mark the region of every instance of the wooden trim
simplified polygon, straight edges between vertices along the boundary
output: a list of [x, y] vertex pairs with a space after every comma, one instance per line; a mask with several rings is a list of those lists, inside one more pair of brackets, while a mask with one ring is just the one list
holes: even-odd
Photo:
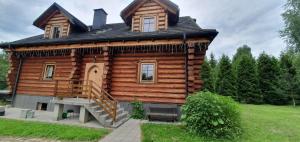
[[[103, 42], [95, 43], [79, 44], [75, 44], [49, 45], [25, 47], [19, 47], [15, 49], [6, 49], [6, 51], [36, 51], [49, 50], [68, 49], [88, 48], [110, 47], [125, 47], [138, 46], [157, 45], [168, 45], [172, 44], [173, 45], [178, 45], [183, 44], [183, 43], [182, 39], [172, 39], [168, 40], [154, 40], [134, 41], [129, 41], [121, 42], [123, 41], [115, 42]], [[187, 42], [196, 43], [210, 43], [210, 40], [209, 40], [205, 38], [195, 38], [191, 39], [188, 39]]]

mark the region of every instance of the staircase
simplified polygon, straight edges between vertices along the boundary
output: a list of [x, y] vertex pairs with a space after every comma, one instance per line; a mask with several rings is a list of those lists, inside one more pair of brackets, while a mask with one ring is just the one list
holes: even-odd
[[88, 105], [83, 106], [95, 117], [95, 118], [97, 121], [105, 127], [117, 128], [118, 127], [128, 120], [128, 112], [124, 111], [124, 109], [119, 106], [121, 105], [117, 105], [116, 113], [116, 117], [115, 121], [113, 121], [113, 117], [112, 119], [109, 114], [101, 107], [95, 103], [92, 103]]
[[[84, 81], [72, 80], [67, 82], [61, 81], [56, 81], [56, 83], [55, 96], [70, 97], [88, 97], [89, 103], [83, 106], [95, 117], [97, 121], [105, 127], [109, 127], [114, 128], [118, 127], [122, 124], [128, 120], [128, 113], [124, 109], [120, 107], [117, 100], [114, 99], [109, 93], [102, 89], [95, 83], [92, 81]], [[59, 85], [61, 84], [69, 84], [67, 85]]]

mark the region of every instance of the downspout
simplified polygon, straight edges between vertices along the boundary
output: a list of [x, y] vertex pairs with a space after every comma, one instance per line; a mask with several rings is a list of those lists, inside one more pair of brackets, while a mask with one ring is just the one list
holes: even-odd
[[18, 69], [17, 72], [15, 80], [15, 82], [13, 90], [11, 103], [12, 107], [14, 107], [14, 103], [17, 89], [20, 75], [21, 69], [22, 69], [23, 59], [22, 57], [18, 57], [19, 61]]
[[185, 91], [186, 89], [185, 93], [186, 91], [185, 95], [187, 98], [188, 94], [188, 50], [186, 45], [186, 41], [187, 37], [186, 39], [186, 33], [184, 33], [183, 36], [183, 45], [185, 57]]

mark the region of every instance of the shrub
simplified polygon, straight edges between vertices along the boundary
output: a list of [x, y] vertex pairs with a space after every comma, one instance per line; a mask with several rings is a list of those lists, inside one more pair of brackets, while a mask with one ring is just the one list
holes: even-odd
[[189, 96], [185, 105], [183, 105], [182, 110], [183, 116], [182, 114], [182, 119], [189, 131], [197, 134], [215, 138], [234, 138], [238, 136], [241, 132], [241, 127], [240, 110], [237, 103], [229, 97], [221, 96], [214, 94], [210, 92], [199, 92], [199, 93]]
[[142, 102], [135, 101], [131, 103], [132, 109], [133, 107], [131, 118], [136, 119], [143, 119], [145, 118], [143, 104]]

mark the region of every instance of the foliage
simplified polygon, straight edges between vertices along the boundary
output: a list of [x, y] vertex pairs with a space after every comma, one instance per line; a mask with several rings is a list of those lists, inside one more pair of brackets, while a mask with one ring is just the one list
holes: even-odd
[[7, 55], [5, 53], [1, 53], [0, 51], [0, 91], [1, 89], [5, 89], [7, 87], [5, 82], [1, 82], [2, 81], [6, 81], [6, 75], [8, 71], [8, 69], [9, 65], [8, 67]]
[[264, 53], [261, 53], [259, 57], [257, 62], [258, 80], [258, 85], [260, 93], [263, 97], [264, 98], [264, 102], [269, 104], [282, 105], [287, 104], [288, 98], [283, 93], [280, 88], [279, 80], [280, 74], [280, 69], [278, 61], [275, 57], [272, 57]]
[[236, 53], [233, 57], [232, 64], [233, 72], [236, 78], [237, 72], [237, 67], [240, 61], [243, 56], [248, 56], [252, 58], [251, 48], [247, 45], [242, 45], [244, 46], [239, 47], [236, 52]]
[[256, 64], [255, 59], [249, 56], [242, 56], [237, 66], [237, 92], [239, 101], [243, 103], [247, 103], [260, 104], [263, 102], [262, 97], [259, 93], [257, 84], [258, 84], [256, 69]]
[[219, 95], [208, 92], [199, 92], [199, 93], [189, 96], [185, 105], [183, 105], [182, 110], [183, 116], [182, 114], [182, 119], [185, 123], [189, 131], [193, 133], [215, 138], [232, 138], [237, 137], [241, 133], [240, 122], [240, 112], [237, 103], [233, 101], [230, 97], [219, 96]]
[[143, 136], [143, 142], [283, 142], [287, 141], [294, 142], [299, 141], [300, 137], [300, 121], [299, 117], [300, 113], [300, 108], [293, 108], [288, 106], [284, 106], [254, 105], [240, 105], [242, 112], [241, 119], [242, 117], [242, 122], [243, 133], [240, 137], [233, 140], [217, 139], [213, 139], [189, 133], [187, 133], [186, 128], [180, 125], [173, 125], [151, 124], [143, 124], [141, 127]]
[[285, 39], [285, 40], [288, 45], [289, 49], [294, 51], [296, 52], [300, 52], [300, 11], [300, 4], [299, 0], [287, 0], [287, 2], [285, 6], [285, 11], [282, 15], [285, 25], [284, 30], [283, 30], [280, 32], [283, 39]]
[[209, 91], [213, 92], [214, 90], [212, 76], [211, 68], [208, 62], [207, 63], [206, 59], [202, 65], [201, 70], [201, 79], [202, 79], [204, 83], [203, 86], [203, 90], [208, 91]]
[[47, 138], [57, 140], [83, 141], [97, 141], [102, 137], [103, 137], [109, 133], [109, 131], [105, 129], [97, 129], [85, 128], [74, 126], [62, 125], [37, 122], [30, 122], [14, 120], [4, 119], [0, 119], [0, 136], [24, 137], [45, 138]]
[[136, 119], [144, 119], [145, 117], [144, 109], [143, 107], [143, 103], [141, 102], [135, 101], [131, 103], [132, 109], [133, 109], [132, 111], [131, 118]]
[[283, 92], [286, 96], [289, 96], [292, 101], [294, 106], [296, 105], [297, 98], [298, 99], [300, 99], [300, 84], [298, 79], [297, 78], [297, 73], [296, 69], [293, 65], [293, 63], [290, 55], [288, 54], [282, 54], [280, 58], [281, 75], [280, 82]]
[[218, 73], [217, 73], [218, 75], [216, 83], [216, 92], [221, 95], [226, 96], [236, 97], [236, 82], [235, 77], [232, 71], [231, 61], [230, 60], [228, 56], [223, 55], [221, 59], [220, 58]]
[[0, 99], [0, 106], [5, 106], [7, 103], [4, 99], [2, 99], [4, 100]]

